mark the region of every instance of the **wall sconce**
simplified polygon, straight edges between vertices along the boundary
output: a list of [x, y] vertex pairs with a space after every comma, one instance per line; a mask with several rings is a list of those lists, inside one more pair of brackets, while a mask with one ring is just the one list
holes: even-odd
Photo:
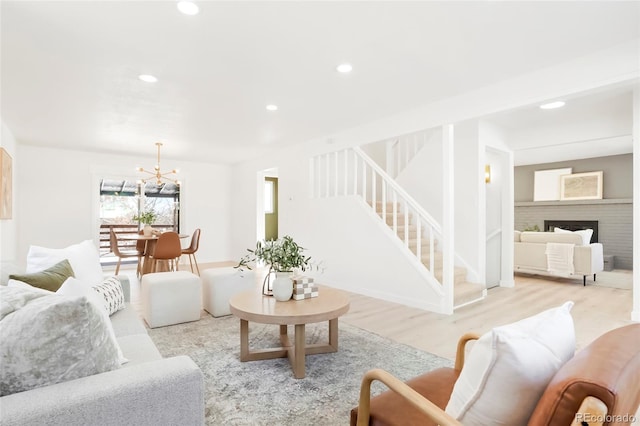
[[486, 165], [485, 166], [485, 183], [490, 183], [491, 181], [491, 169], [489, 164], [488, 164]]

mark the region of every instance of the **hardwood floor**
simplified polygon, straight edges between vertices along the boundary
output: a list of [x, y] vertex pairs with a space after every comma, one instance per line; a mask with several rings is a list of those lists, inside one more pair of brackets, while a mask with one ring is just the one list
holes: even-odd
[[[488, 290], [488, 297], [480, 302], [460, 308], [451, 315], [438, 314], [357, 294], [350, 294], [352, 308], [339, 320], [401, 343], [451, 359], [455, 357], [455, 349], [458, 337], [470, 330], [481, 334], [496, 326], [514, 322], [571, 300], [575, 303], [572, 311], [576, 332], [577, 349], [582, 348], [606, 331], [631, 323], [632, 292], [628, 290], [591, 285], [583, 287], [581, 281], [535, 276], [515, 275], [515, 288], [496, 288]], [[138, 288], [134, 269], [126, 272], [132, 277], [132, 302], [137, 305]], [[221, 263], [200, 265], [200, 271], [211, 267], [232, 266], [231, 261]]]
[[584, 287], [577, 280], [549, 280], [539, 277], [515, 275], [515, 288], [496, 288], [488, 290], [488, 297], [480, 302], [460, 308], [451, 315], [438, 314], [356, 294], [351, 295], [351, 310], [340, 320], [388, 338], [450, 359], [454, 359], [457, 340], [463, 333], [471, 331], [483, 334], [495, 326], [511, 323], [572, 300], [575, 304], [572, 310], [576, 332], [577, 349], [582, 348], [606, 331], [631, 323], [630, 317], [632, 308], [631, 291], [604, 287], [588, 286]]

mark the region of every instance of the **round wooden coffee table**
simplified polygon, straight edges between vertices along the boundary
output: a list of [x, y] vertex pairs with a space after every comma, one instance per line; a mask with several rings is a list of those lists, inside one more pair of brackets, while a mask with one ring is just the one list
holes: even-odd
[[[289, 357], [295, 378], [305, 378], [305, 355], [335, 352], [338, 350], [338, 318], [349, 310], [349, 298], [345, 292], [327, 287], [319, 287], [319, 296], [309, 299], [280, 302], [269, 296], [265, 296], [255, 290], [244, 291], [231, 298], [229, 303], [232, 314], [240, 318], [240, 361], [250, 361]], [[280, 326], [280, 335], [281, 347], [256, 350], [249, 350], [249, 321], [266, 324], [275, 324]], [[323, 321], [329, 321], [328, 343], [306, 345], [305, 325], [309, 323], [317, 323]], [[288, 334], [288, 325], [294, 325], [294, 344], [290, 342]]]

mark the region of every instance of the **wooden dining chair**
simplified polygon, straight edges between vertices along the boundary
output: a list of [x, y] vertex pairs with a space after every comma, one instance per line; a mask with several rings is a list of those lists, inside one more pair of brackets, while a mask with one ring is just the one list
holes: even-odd
[[[193, 233], [189, 247], [182, 249], [182, 255], [188, 255], [192, 274], [193, 272], [193, 264], [195, 263], [197, 274], [200, 275], [199, 268], [196, 259], [195, 254], [199, 247], [199, 242], [201, 231], [198, 227]], [[193, 263], [192, 264], [192, 256], [193, 258]]]
[[137, 257], [138, 260], [137, 265], [137, 275], [140, 276], [141, 270], [141, 259], [145, 251], [139, 251], [136, 247], [136, 250], [120, 250], [118, 243], [118, 239], [116, 234], [112, 227], [110, 229], [110, 247], [114, 255], [118, 257], [115, 274], [118, 275], [121, 264], [122, 258], [130, 258]]
[[[147, 248], [147, 240], [142, 239], [138, 239], [136, 243], [136, 250], [142, 254], [143, 256], [146, 252]], [[140, 235], [144, 235], [144, 231], [139, 229], [138, 234]]]
[[151, 271], [155, 272], [159, 272], [158, 268], [159, 266], [158, 261], [163, 262], [167, 262], [168, 266], [168, 270], [173, 271], [177, 270], [177, 265], [179, 257], [182, 255], [182, 250], [179, 235], [175, 232], [163, 232], [159, 237], [155, 245], [155, 249], [151, 255], [152, 259]]

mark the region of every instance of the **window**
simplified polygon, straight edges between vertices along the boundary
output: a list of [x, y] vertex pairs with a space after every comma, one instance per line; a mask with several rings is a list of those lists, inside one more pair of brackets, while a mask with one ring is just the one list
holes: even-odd
[[180, 187], [172, 183], [168, 183], [159, 185], [149, 182], [143, 185], [134, 181], [124, 180], [115, 180], [101, 179], [100, 184], [100, 256], [107, 256], [111, 253], [109, 237], [110, 228], [114, 228], [116, 232], [125, 233], [137, 232], [139, 226], [133, 217], [144, 211], [152, 210], [159, 216], [153, 226], [160, 231], [167, 230], [180, 231]]
[[270, 214], [274, 213], [274, 182], [267, 179], [264, 183], [264, 214]]

